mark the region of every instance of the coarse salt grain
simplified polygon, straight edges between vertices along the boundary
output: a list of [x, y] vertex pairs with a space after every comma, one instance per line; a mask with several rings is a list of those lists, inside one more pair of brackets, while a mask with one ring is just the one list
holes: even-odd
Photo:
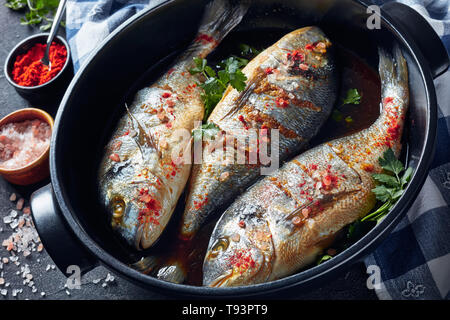
[[12, 202], [16, 201], [17, 197], [18, 196], [14, 193], [13, 192], [10, 196], [9, 200]]
[[22, 210], [24, 203], [24, 199], [22, 198], [20, 198], [16, 204], [16, 209], [18, 210]]

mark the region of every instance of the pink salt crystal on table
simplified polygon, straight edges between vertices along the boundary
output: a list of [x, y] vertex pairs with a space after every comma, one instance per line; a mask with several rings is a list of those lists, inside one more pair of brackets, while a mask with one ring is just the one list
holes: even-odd
[[25, 166], [35, 160], [46, 150], [50, 143], [51, 129], [49, 125], [43, 121], [37, 119], [33, 120], [27, 120], [22, 122], [12, 123], [8, 123], [0, 127], [0, 167], [7, 169], [17, 169]]
[[23, 214], [27, 214], [27, 215], [31, 213], [31, 211], [30, 206], [29, 208], [28, 206], [23, 209]]
[[16, 209], [18, 210], [22, 210], [24, 203], [24, 199], [22, 198], [20, 198], [17, 203], [16, 205]]
[[13, 202], [16, 201], [17, 197], [18, 196], [14, 193], [13, 192], [10, 196], [9, 200]]

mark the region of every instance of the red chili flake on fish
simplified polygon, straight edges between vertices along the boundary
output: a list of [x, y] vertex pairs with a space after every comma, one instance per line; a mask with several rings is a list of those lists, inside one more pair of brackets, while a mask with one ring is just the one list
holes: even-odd
[[120, 158], [118, 154], [116, 153], [112, 153], [109, 157], [110, 160], [116, 162], [120, 162]]
[[289, 102], [288, 100], [281, 97], [279, 97], [275, 99], [276, 106], [280, 108], [285, 108], [289, 106]]
[[170, 107], [174, 107], [175, 106], [175, 102], [172, 100], [168, 100], [167, 102], [167, 106]]
[[238, 120], [243, 123], [245, 131], [246, 130], [250, 129], [249, 128], [246, 121], [245, 120], [243, 116], [244, 115], [239, 115]]
[[268, 66], [265, 70], [265, 73], [268, 74], [272, 74], [273, 72], [273, 68], [269, 67]]
[[243, 249], [239, 249], [232, 255], [228, 258], [229, 267], [230, 266], [235, 267], [239, 269], [241, 269], [241, 273], [242, 273], [251, 267], [252, 268], [256, 266], [256, 264], [251, 254], [248, 250]]
[[240, 220], [238, 224], [240, 226], [238, 227], [245, 228], [246, 225], [244, 221], [242, 220]]
[[196, 210], [200, 210], [208, 201], [208, 197], [205, 197], [203, 200], [199, 201], [193, 201], [194, 207]]
[[315, 164], [311, 164], [310, 166], [311, 170], [317, 170], [317, 165]]
[[155, 217], [160, 216], [161, 204], [148, 193], [148, 189], [143, 188], [139, 190], [139, 195], [137, 200], [146, 206], [140, 210], [138, 216], [138, 220], [141, 224], [149, 222], [158, 225], [159, 221]]
[[303, 54], [301, 54], [298, 50], [294, 50], [292, 53], [292, 60], [297, 61], [302, 61], [302, 62], [304, 61], [304, 57]]
[[204, 44], [210, 43], [215, 41], [214, 38], [206, 34], [199, 34], [195, 40], [196, 42], [200, 42]]
[[363, 170], [367, 171], [368, 172], [373, 172], [374, 170], [374, 166], [373, 164], [369, 164], [363, 163], [361, 166]]
[[308, 50], [313, 50], [314, 49], [314, 45], [310, 43], [311, 44], [306, 44], [305, 49]]
[[171, 95], [172, 94], [168, 92], [164, 92], [162, 95], [163, 98], [169, 98]]
[[393, 100], [393, 97], [386, 97], [383, 102], [384, 105], [386, 105], [392, 102], [393, 102], [394, 98]]

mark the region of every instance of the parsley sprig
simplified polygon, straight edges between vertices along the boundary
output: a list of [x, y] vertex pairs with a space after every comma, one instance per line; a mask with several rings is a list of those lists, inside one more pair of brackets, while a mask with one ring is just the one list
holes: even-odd
[[[5, 6], [11, 9], [16, 11], [24, 9], [26, 10], [24, 18], [21, 18], [21, 24], [24, 25], [32, 25], [32, 26], [41, 24], [40, 29], [43, 31], [50, 29], [56, 11], [59, 4], [59, 0], [6, 0]], [[61, 22], [61, 25], [64, 26], [64, 22]]]
[[355, 87], [347, 91], [346, 96], [343, 100], [342, 105], [351, 104], [360, 104], [362, 96]]
[[384, 152], [383, 157], [379, 159], [380, 166], [384, 169], [385, 173], [377, 174], [372, 175], [375, 180], [380, 183], [371, 191], [376, 195], [377, 200], [383, 202], [383, 205], [373, 212], [367, 215], [361, 219], [361, 222], [366, 221], [375, 221], [379, 222], [389, 211], [390, 209], [400, 197], [402, 195], [407, 184], [410, 181], [413, 171], [410, 167], [406, 169], [400, 161], [395, 156], [391, 148]]
[[204, 117], [205, 122], [214, 108], [221, 99], [224, 92], [229, 84], [230, 85], [239, 91], [243, 91], [246, 85], [245, 82], [247, 79], [245, 75], [241, 70], [248, 62], [248, 60], [241, 58], [232, 56], [222, 61], [219, 65], [220, 70], [216, 72], [213, 68], [207, 65], [207, 60], [200, 58], [194, 58], [195, 67], [189, 70], [192, 75], [201, 73], [205, 79], [204, 83], [199, 83], [200, 86], [204, 91], [201, 96], [204, 103], [205, 112]]

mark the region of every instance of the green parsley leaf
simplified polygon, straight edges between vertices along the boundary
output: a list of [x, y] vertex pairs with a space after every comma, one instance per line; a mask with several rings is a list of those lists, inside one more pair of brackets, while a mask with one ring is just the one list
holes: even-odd
[[206, 123], [208, 124], [204, 124], [199, 128], [195, 129], [192, 131], [192, 135], [195, 141], [201, 141], [204, 137], [210, 140], [213, 136], [214, 138], [220, 130], [214, 123]]
[[411, 178], [413, 171], [413, 169], [409, 167], [404, 173], [401, 179], [402, 186], [403, 186], [409, 182]]
[[322, 256], [318, 259], [317, 264], [318, 265], [324, 262], [333, 258], [331, 255], [326, 254]]
[[379, 163], [382, 168], [393, 173], [398, 176], [404, 169], [404, 167], [402, 163], [396, 158], [394, 153], [392, 149], [390, 147], [388, 150], [384, 152], [383, 157], [379, 159]]
[[360, 104], [360, 102], [362, 95], [360, 95], [357, 89], [353, 88], [354, 89], [349, 89], [346, 94], [346, 96], [343, 100], [343, 101], [342, 105], [349, 104]]
[[385, 174], [373, 174], [372, 177], [376, 180], [380, 182], [390, 186], [391, 187], [397, 187], [401, 186], [401, 185], [395, 177]]
[[395, 191], [395, 189], [391, 188], [387, 188], [387, 187], [383, 185], [379, 185], [372, 189], [372, 191], [375, 195], [377, 197], [375, 198], [383, 202], [385, 202], [391, 200]]
[[202, 58], [194, 57], [193, 60], [195, 64], [195, 67], [190, 69], [189, 71], [192, 75], [204, 72], [207, 62], [207, 60]]

